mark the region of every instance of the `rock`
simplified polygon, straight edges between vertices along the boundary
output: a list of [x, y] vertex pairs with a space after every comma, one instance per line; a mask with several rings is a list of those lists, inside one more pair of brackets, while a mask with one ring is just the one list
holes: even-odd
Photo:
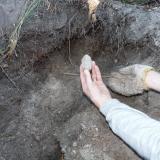
[[92, 67], [92, 60], [90, 56], [86, 54], [87, 55], [84, 55], [81, 61], [83, 68], [89, 70], [90, 71]]
[[156, 7], [151, 9], [147, 9], [143, 6], [134, 5], [130, 5], [125, 3], [121, 3], [120, 1], [112, 1], [104, 0], [98, 7], [96, 13], [97, 19], [101, 21], [104, 28], [104, 38], [107, 44], [112, 46], [112, 48], [117, 46], [117, 40], [118, 42], [118, 46], [125, 46], [125, 44], [129, 44], [133, 45], [136, 44], [136, 46], [145, 46], [145, 48], [151, 48], [156, 50], [152, 50], [152, 54], [156, 56], [154, 53], [155, 52], [160, 48], [160, 20], [159, 22], [160, 14], [160, 8]]

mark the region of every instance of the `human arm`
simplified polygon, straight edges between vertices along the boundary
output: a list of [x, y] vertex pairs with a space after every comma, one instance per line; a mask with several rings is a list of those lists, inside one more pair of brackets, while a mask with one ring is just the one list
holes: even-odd
[[138, 154], [147, 159], [155, 160], [159, 160], [160, 158], [160, 122], [153, 119], [152, 119], [143, 113], [128, 106], [124, 104], [119, 102], [118, 100], [112, 99], [110, 94], [108, 90], [104, 84], [102, 80], [101, 74], [98, 67], [95, 63], [93, 63], [92, 70], [92, 74], [90, 74], [90, 72], [86, 70], [84, 71], [82, 67], [80, 67], [81, 80], [83, 91], [100, 110], [104, 115], [106, 119], [114, 133], [118, 135], [120, 137], [138, 153]]
[[83, 92], [89, 97], [89, 98], [98, 108], [104, 104], [104, 102], [110, 99], [111, 99], [111, 97], [110, 93], [108, 89], [105, 85], [102, 80], [101, 74], [98, 66], [97, 66], [94, 61], [92, 64], [92, 76], [88, 70], [84, 70], [81, 64], [80, 69], [80, 76], [82, 87]]
[[100, 108], [101, 113], [105, 116], [106, 119], [113, 132], [119, 136], [122, 139], [131, 147], [141, 156], [145, 159], [154, 160], [160, 160], [160, 122], [155, 120], [151, 118], [145, 114], [122, 103], [115, 99], [113, 99], [105, 102]]

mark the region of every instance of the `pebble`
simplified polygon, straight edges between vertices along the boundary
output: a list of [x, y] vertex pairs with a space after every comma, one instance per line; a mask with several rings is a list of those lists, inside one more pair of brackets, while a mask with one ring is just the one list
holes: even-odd
[[92, 60], [90, 56], [86, 54], [87, 55], [84, 55], [81, 61], [82, 65], [83, 68], [89, 70], [90, 71], [92, 67]]

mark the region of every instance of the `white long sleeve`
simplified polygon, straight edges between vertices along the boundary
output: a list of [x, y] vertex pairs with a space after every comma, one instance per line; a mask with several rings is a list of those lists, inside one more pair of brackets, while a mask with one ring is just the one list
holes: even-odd
[[139, 155], [145, 159], [152, 160], [160, 160], [160, 122], [155, 120], [151, 118], [145, 114], [122, 103], [115, 99], [111, 99], [113, 100], [108, 101], [102, 106], [100, 108], [101, 113], [105, 116], [113, 132], [123, 139], [126, 143], [136, 151]]

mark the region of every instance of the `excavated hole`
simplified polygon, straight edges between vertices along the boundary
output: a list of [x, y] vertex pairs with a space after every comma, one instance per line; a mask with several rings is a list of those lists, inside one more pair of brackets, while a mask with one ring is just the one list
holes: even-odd
[[[4, 99], [1, 103], [1, 107], [0, 111], [1, 115], [1, 121], [0, 125], [1, 129], [1, 134], [0, 138], [6, 143], [6, 141], [13, 141], [15, 145], [20, 145], [19, 149], [23, 152], [21, 144], [27, 146], [25, 153], [30, 152], [28, 145], [32, 144], [34, 148], [38, 150], [35, 156], [32, 152], [33, 157], [37, 156], [44, 159], [53, 159], [57, 160], [68, 159], [88, 159], [90, 155], [96, 159], [106, 157], [113, 159], [140, 159], [135, 153], [110, 131], [103, 118], [82, 93], [79, 78], [79, 66], [81, 58], [85, 53], [90, 54], [100, 67], [102, 74], [106, 74], [118, 67], [121, 67], [129, 64], [140, 63], [150, 56], [149, 51], [142, 54], [137, 54], [142, 51], [142, 47], [135, 50], [132, 46], [127, 46], [122, 52], [117, 55], [115, 53], [111, 48], [104, 45], [101, 40], [101, 33], [100, 31], [96, 33], [91, 33], [80, 39], [75, 39], [71, 40], [71, 51], [70, 60], [68, 57], [68, 41], [59, 49], [53, 50], [54, 54], [43, 55], [34, 62], [33, 66], [25, 70], [25, 74], [20, 78], [13, 76], [18, 88], [20, 88], [29, 94], [20, 94], [10, 81], [3, 75], [1, 79], [1, 95]], [[152, 107], [155, 94], [153, 91], [139, 96], [134, 96], [129, 98], [112, 93], [114, 97], [156, 118], [160, 115], [156, 107]], [[13, 148], [10, 147], [7, 154], [13, 154]], [[18, 141], [22, 142], [27, 135], [28, 139], [24, 144]], [[59, 140], [59, 145], [55, 142]], [[106, 80], [104, 77], [104, 81], [106, 84]], [[2, 106], [4, 103], [6, 106]]]

